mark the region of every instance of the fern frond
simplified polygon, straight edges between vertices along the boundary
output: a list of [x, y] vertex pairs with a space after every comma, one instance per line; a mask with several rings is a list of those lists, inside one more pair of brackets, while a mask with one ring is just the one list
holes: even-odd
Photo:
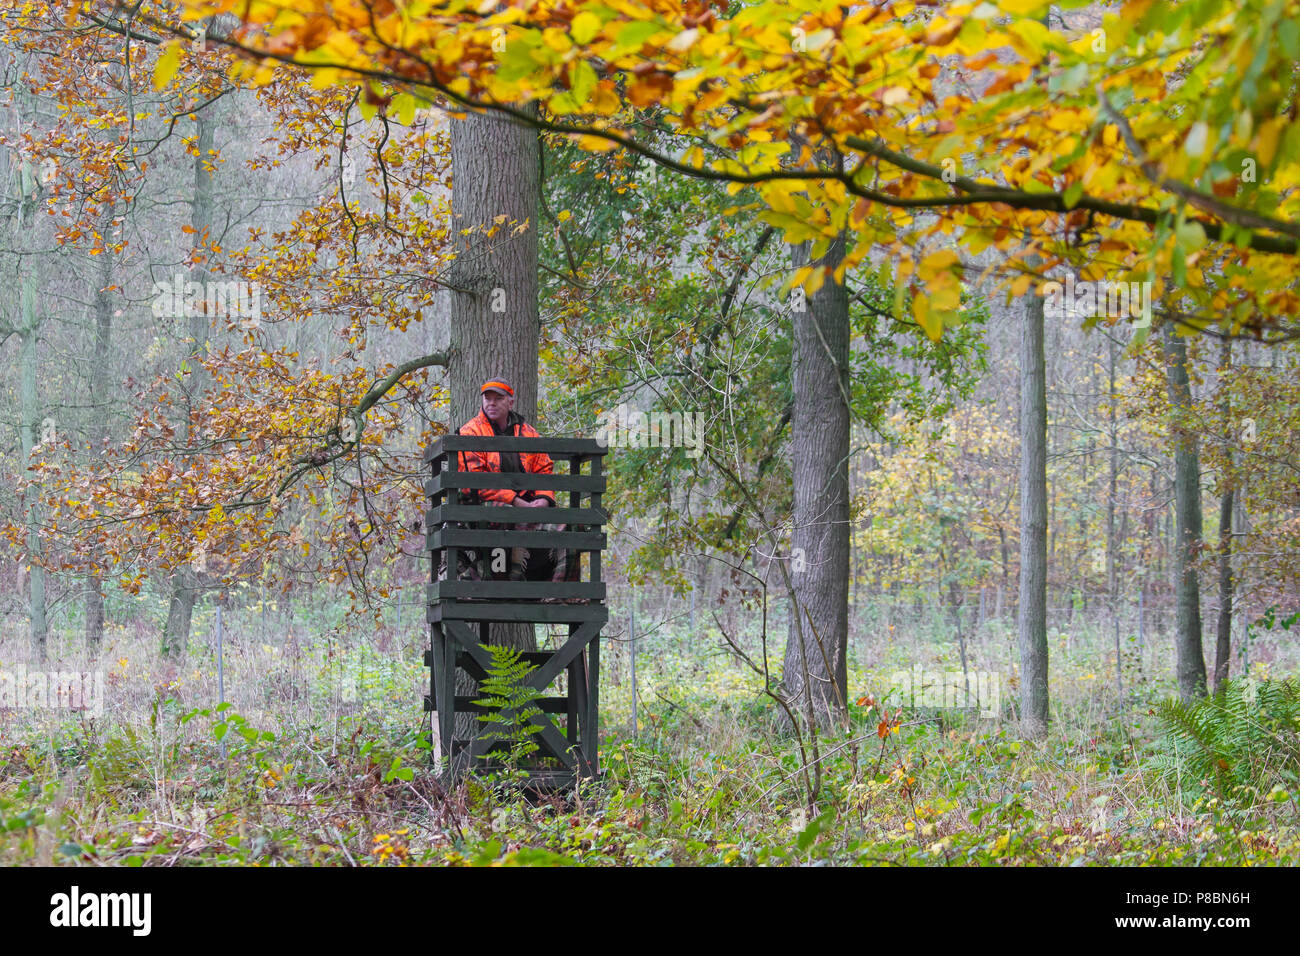
[[1227, 682], [1214, 695], [1188, 703], [1168, 701], [1158, 706], [1157, 715], [1165, 731], [1158, 743], [1159, 751], [1148, 763], [1167, 782], [1196, 793], [1203, 792], [1210, 779], [1220, 799], [1234, 803], [1251, 803], [1288, 773], [1293, 776], [1300, 767], [1300, 689], [1293, 680], [1259, 682], [1248, 678]]

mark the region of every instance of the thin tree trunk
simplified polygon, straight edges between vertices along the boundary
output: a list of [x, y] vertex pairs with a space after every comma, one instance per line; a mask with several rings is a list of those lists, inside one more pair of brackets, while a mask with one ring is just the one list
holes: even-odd
[[1108, 336], [1108, 397], [1109, 483], [1107, 503], [1107, 539], [1106, 562], [1108, 608], [1112, 619], [1116, 657], [1116, 679], [1117, 693], [1123, 696], [1122, 656], [1119, 632], [1118, 609], [1118, 566], [1116, 527], [1116, 514], [1118, 491], [1118, 468], [1119, 464], [1116, 373], [1118, 347], [1114, 336]]
[[[19, 272], [20, 323], [16, 331], [20, 340], [20, 441], [24, 467], [29, 463], [37, 443], [49, 439], [39, 420], [41, 415], [38, 386], [39, 370], [39, 340], [41, 321], [37, 306], [38, 273], [32, 261], [20, 253], [17, 268]], [[23, 505], [26, 534], [26, 555], [29, 604], [29, 656], [34, 665], [42, 665], [47, 659], [48, 627], [46, 605], [46, 573], [42, 564], [43, 550], [39, 532], [40, 519], [39, 488], [33, 487], [27, 491]], [[30, 236], [36, 214], [37, 175], [29, 160], [23, 160], [18, 168], [20, 208], [15, 224], [15, 249], [25, 250], [31, 245]], [[22, 87], [19, 100], [27, 103], [31, 95]]]
[[1177, 679], [1181, 697], [1186, 701], [1206, 694], [1206, 672], [1203, 654], [1199, 578], [1195, 563], [1202, 536], [1202, 518], [1200, 497], [1198, 444], [1190, 420], [1192, 414], [1186, 343], [1175, 331], [1172, 323], [1166, 323], [1165, 329], [1168, 390], [1175, 420], [1173, 431], [1175, 447], [1174, 454], [1176, 521], [1175, 568], [1177, 587], [1177, 629], [1175, 637]]
[[1047, 500], [1046, 465], [1047, 423], [1044, 342], [1044, 299], [1040, 294], [1028, 298], [1023, 314], [1020, 347], [1020, 426], [1021, 448], [1020, 487], [1021, 532], [1020, 537], [1020, 577], [1018, 642], [1020, 661], [1021, 734], [1029, 739], [1046, 736], [1048, 720], [1048, 652], [1046, 629]]
[[[95, 332], [94, 336], [93, 359], [90, 365], [90, 412], [92, 425], [88, 430], [91, 446], [89, 452], [92, 457], [100, 453], [109, 432], [107, 402], [108, 355], [111, 342], [112, 306], [108, 291], [112, 281], [114, 258], [111, 249], [106, 249], [100, 256], [98, 283], [94, 299]], [[87, 573], [85, 585], [85, 638], [87, 650], [92, 656], [96, 655], [102, 643], [105, 623], [105, 599], [101, 570], [93, 566]], [[105, 235], [111, 235], [112, 213], [105, 217]]]
[[[41, 414], [37, 383], [39, 372], [38, 340], [40, 323], [35, 303], [37, 278], [34, 270], [29, 268], [23, 274], [20, 293], [21, 299], [22, 323], [19, 333], [21, 344], [21, 443], [24, 462], [30, 462], [36, 443], [49, 439], [38, 420]], [[44, 663], [47, 657], [48, 627], [46, 608], [46, 571], [42, 564], [43, 550], [38, 531], [40, 522], [39, 490], [34, 487], [27, 490], [24, 510], [27, 529], [26, 540], [30, 610], [29, 650], [32, 663]]]
[[[1214, 684], [1216, 691], [1229, 679], [1230, 666], [1234, 587], [1232, 568], [1235, 477], [1234, 458], [1230, 446], [1227, 455], [1227, 473], [1224, 477], [1224, 489], [1220, 502], [1219, 539], [1219, 593], [1220, 607], [1217, 624]], [[1224, 339], [1222, 346], [1221, 376], [1229, 374], [1232, 360], [1231, 339]], [[1221, 382], [1220, 387], [1223, 391], [1222, 409], [1225, 422], [1230, 422], [1231, 409], [1226, 384]]]
[[[191, 226], [194, 231], [194, 247], [199, 253], [191, 273], [192, 281], [205, 286], [210, 276], [206, 247], [211, 244], [213, 197], [212, 152], [214, 144], [215, 119], [208, 111], [200, 110], [194, 114], [197, 124], [197, 150], [193, 170], [193, 196], [191, 204]], [[178, 659], [183, 657], [188, 645], [193, 611], [203, 584], [203, 569], [181, 567], [173, 574], [168, 613], [161, 650], [164, 657]], [[189, 322], [190, 352], [187, 362], [186, 388], [191, 409], [201, 402], [207, 376], [201, 362], [207, 354], [214, 318], [204, 310], [197, 310]], [[183, 430], [187, 444], [191, 437], [192, 414], [187, 416]]]
[[[848, 367], [849, 345], [848, 298], [844, 285], [830, 277], [793, 315], [792, 379], [794, 398], [792, 417], [793, 553], [803, 558], [792, 580], [791, 622], [784, 660], [784, 686], [794, 711], [811, 715], [820, 726], [837, 726], [846, 717], [847, 683], [846, 663], [849, 553], [849, 446]], [[844, 258], [845, 242], [837, 238], [817, 264], [834, 267]], [[808, 264], [810, 243], [791, 248], [795, 268]]]
[[105, 598], [102, 575], [98, 569], [91, 569], [86, 573], [85, 588], [85, 637], [87, 652], [92, 658], [96, 656], [102, 644], [106, 617]]
[[1230, 676], [1231, 634], [1234, 592], [1232, 573], [1232, 522], [1234, 511], [1234, 490], [1230, 485], [1222, 495], [1220, 505], [1220, 531], [1219, 586], [1220, 608], [1217, 621], [1216, 652], [1214, 674], [1214, 686], [1217, 691]]

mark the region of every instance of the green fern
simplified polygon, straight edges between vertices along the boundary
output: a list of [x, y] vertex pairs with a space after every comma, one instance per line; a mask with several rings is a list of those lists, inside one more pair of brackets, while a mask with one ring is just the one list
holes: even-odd
[[1214, 695], [1188, 703], [1169, 700], [1159, 705], [1156, 713], [1164, 729], [1156, 754], [1149, 763], [1170, 785], [1196, 796], [1213, 791], [1223, 802], [1252, 804], [1275, 783], [1295, 784], [1300, 774], [1300, 688], [1293, 679], [1263, 681], [1246, 678], [1226, 682]]
[[518, 650], [503, 645], [483, 645], [493, 658], [479, 689], [485, 696], [474, 702], [490, 710], [478, 716], [478, 720], [488, 725], [499, 725], [479, 738], [503, 741], [508, 747], [507, 765], [517, 767], [522, 760], [540, 748], [533, 737], [544, 728], [537, 720], [546, 720], [537, 704], [543, 693], [524, 682], [535, 667], [524, 662]]

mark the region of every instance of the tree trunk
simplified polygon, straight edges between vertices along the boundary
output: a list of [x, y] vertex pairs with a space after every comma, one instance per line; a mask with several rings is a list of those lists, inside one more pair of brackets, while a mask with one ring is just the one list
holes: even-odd
[[[1214, 686], [1216, 691], [1228, 680], [1230, 669], [1231, 643], [1234, 591], [1232, 568], [1235, 477], [1234, 457], [1229, 446], [1224, 489], [1220, 503], [1219, 538], [1219, 590], [1220, 608], [1217, 623], [1216, 648], [1214, 672]], [[1224, 339], [1222, 346], [1221, 376], [1229, 374], [1232, 360], [1231, 339]], [[1231, 423], [1231, 410], [1226, 383], [1220, 382], [1224, 397], [1222, 407], [1225, 422]]]
[[1018, 642], [1020, 663], [1021, 734], [1029, 739], [1046, 736], [1048, 719], [1048, 650], [1046, 634], [1047, 487], [1046, 476], [1047, 414], [1045, 381], [1044, 330], [1045, 301], [1041, 295], [1032, 295], [1027, 300], [1023, 314], [1020, 347], [1020, 426], [1021, 448], [1020, 477], [1020, 570], [1018, 624]]
[[196, 603], [197, 591], [196, 575], [187, 567], [180, 567], [175, 570], [172, 580], [171, 593], [161, 648], [161, 652], [164, 657], [174, 660], [184, 657], [189, 640], [193, 611]]
[[[87, 431], [91, 444], [88, 458], [99, 454], [109, 433], [107, 402], [108, 357], [111, 343], [112, 307], [108, 289], [112, 282], [114, 259], [111, 249], [105, 249], [100, 258], [98, 284], [94, 298], [95, 333], [89, 383], [91, 427]], [[105, 620], [105, 599], [101, 569], [93, 566], [87, 573], [85, 587], [85, 639], [87, 650], [92, 656], [97, 655], [103, 639]], [[105, 236], [111, 235], [112, 217], [111, 213], [105, 217]]]
[[1174, 564], [1177, 586], [1177, 628], [1175, 638], [1177, 680], [1181, 697], [1186, 701], [1206, 694], [1206, 673], [1202, 645], [1199, 580], [1195, 563], [1202, 536], [1202, 517], [1200, 497], [1198, 444], [1190, 423], [1192, 414], [1186, 344], [1170, 322], [1165, 327], [1168, 391], [1175, 421], [1173, 425], [1176, 523], [1175, 557]]
[[106, 616], [104, 587], [102, 575], [98, 569], [92, 569], [86, 573], [85, 588], [85, 639], [87, 652], [92, 658], [97, 656], [102, 645]]
[[[448, 276], [452, 286], [450, 317], [450, 430], [455, 430], [475, 416], [481, 408], [480, 386], [491, 377], [505, 377], [515, 389], [515, 411], [536, 427], [539, 331], [538, 275], [539, 143], [535, 129], [496, 117], [470, 113], [464, 120], [451, 120], [453, 228], [474, 230], [460, 239], [457, 258]], [[528, 651], [535, 650], [534, 626], [497, 624], [491, 628], [490, 641]], [[499, 226], [494, 221], [498, 215], [507, 217]]]
[[1231, 649], [1231, 632], [1234, 592], [1231, 561], [1232, 557], [1232, 523], [1234, 512], [1234, 490], [1230, 485], [1221, 496], [1219, 575], [1220, 608], [1218, 616], [1214, 676], [1214, 686], [1217, 691], [1229, 678]]
[[[191, 273], [191, 281], [201, 285], [210, 279], [206, 247], [211, 244], [213, 193], [212, 157], [216, 120], [208, 111], [200, 110], [194, 114], [197, 124], [197, 150], [193, 170], [193, 196], [191, 204], [191, 226], [194, 231], [193, 247], [198, 251]], [[188, 644], [193, 610], [203, 583], [203, 569], [178, 568], [172, 578], [172, 587], [162, 649], [163, 656], [173, 659], [183, 658]], [[191, 408], [201, 402], [206, 382], [206, 373], [200, 361], [206, 357], [214, 319], [203, 310], [198, 310], [189, 320], [190, 353], [187, 360], [188, 372], [184, 382]], [[183, 430], [187, 444], [191, 437], [191, 416], [187, 415]]]
[[[20, 292], [21, 300], [22, 325], [19, 331], [21, 346], [21, 443], [24, 463], [30, 462], [38, 441], [54, 440], [39, 420], [41, 414], [37, 382], [39, 374], [38, 340], [40, 323], [35, 306], [37, 277], [31, 268], [23, 273]], [[25, 559], [29, 567], [28, 577], [30, 608], [29, 648], [31, 661], [36, 664], [43, 664], [47, 657], [48, 626], [46, 608], [46, 572], [41, 563], [43, 551], [38, 531], [40, 522], [39, 487], [28, 488], [24, 509], [27, 531]]]
[[1118, 540], [1116, 534], [1116, 520], [1118, 476], [1119, 462], [1116, 375], [1118, 345], [1113, 335], [1108, 335], [1108, 433], [1109, 445], [1108, 478], [1106, 567], [1107, 595], [1109, 611], [1112, 621], [1116, 661], [1116, 678], [1117, 694], [1123, 696], [1122, 653], [1119, 632], [1118, 607]]
[[[37, 443], [54, 438], [42, 424], [38, 385], [39, 371], [39, 340], [41, 321], [37, 308], [38, 274], [32, 261], [20, 255], [18, 264], [20, 309], [19, 325], [16, 331], [20, 340], [20, 442], [24, 469], [30, 461]], [[23, 508], [26, 527], [26, 561], [28, 572], [29, 606], [29, 654], [33, 664], [42, 665], [47, 659], [48, 626], [46, 607], [46, 572], [42, 565], [43, 551], [39, 535], [40, 515], [38, 487], [32, 487], [26, 493]], [[37, 172], [27, 159], [18, 165], [20, 208], [15, 223], [15, 249], [26, 250], [31, 244], [30, 232], [34, 227], [38, 186]], [[23, 86], [20, 100], [25, 103], [30, 97]]]
[[[793, 315], [792, 383], [794, 396], [792, 419], [793, 546], [791, 619], [784, 661], [784, 687], [794, 710], [824, 726], [836, 726], [846, 718], [847, 680], [846, 664], [849, 548], [849, 445], [848, 368], [849, 346], [848, 297], [844, 285], [830, 277]], [[837, 238], [817, 264], [834, 267], [844, 258], [845, 242]], [[808, 264], [810, 245], [805, 242], [791, 249], [795, 268]]]

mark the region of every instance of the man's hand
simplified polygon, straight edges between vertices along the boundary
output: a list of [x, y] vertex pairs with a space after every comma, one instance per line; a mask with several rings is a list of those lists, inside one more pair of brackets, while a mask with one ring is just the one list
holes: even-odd
[[540, 498], [529, 501], [522, 498], [517, 495], [513, 502], [516, 506], [529, 507], [550, 507], [550, 500], [545, 498]]

